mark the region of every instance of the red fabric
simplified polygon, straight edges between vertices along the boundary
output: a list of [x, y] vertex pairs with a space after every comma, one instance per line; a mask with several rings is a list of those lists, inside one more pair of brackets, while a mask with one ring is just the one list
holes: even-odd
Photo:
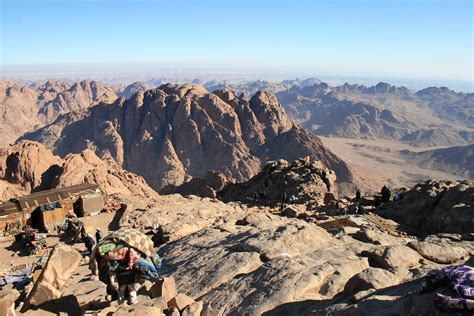
[[134, 263], [138, 260], [139, 256], [135, 249], [127, 247], [122, 247], [108, 252], [104, 257], [109, 260], [115, 260], [120, 261], [122, 265], [126, 265], [127, 266], [126, 270], [131, 270], [133, 267]]

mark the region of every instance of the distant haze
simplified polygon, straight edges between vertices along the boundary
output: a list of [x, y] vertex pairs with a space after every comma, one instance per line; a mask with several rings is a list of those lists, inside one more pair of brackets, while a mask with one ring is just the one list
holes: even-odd
[[239, 76], [251, 79], [256, 77], [277, 79], [315, 76], [338, 83], [345, 81], [371, 84], [381, 80], [414, 88], [430, 85], [445, 86], [461, 91], [473, 91], [473, 64], [472, 1], [404, 0], [371, 1], [363, 0], [314, 1], [304, 0], [233, 0], [223, 1], [211, 0], [139, 1], [83, 0], [1, 0], [0, 74], [4, 78], [91, 78], [118, 76], [165, 76], [180, 74], [200, 76], [222, 75]]

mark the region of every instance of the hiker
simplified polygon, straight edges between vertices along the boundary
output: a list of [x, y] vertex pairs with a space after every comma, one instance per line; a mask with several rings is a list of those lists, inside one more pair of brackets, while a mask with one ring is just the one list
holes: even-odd
[[93, 247], [95, 246], [95, 242], [93, 237], [88, 233], [85, 226], [83, 226], [81, 232], [81, 238], [85, 245], [89, 253], [92, 253]]
[[84, 223], [80, 220], [76, 218], [67, 218], [66, 221], [65, 226], [66, 238], [72, 243], [78, 241], [84, 226]]
[[384, 185], [381, 190], [381, 202], [384, 203], [389, 201], [391, 196], [391, 191], [387, 185]]
[[395, 201], [400, 201], [401, 199], [401, 194], [400, 192], [396, 192], [393, 199]]
[[259, 195], [257, 191], [255, 191], [253, 197], [255, 201], [258, 201], [259, 197]]
[[359, 201], [361, 198], [361, 193], [360, 189], [357, 189], [355, 193], [355, 201]]
[[142, 286], [145, 280], [143, 274], [139, 272], [127, 270], [122, 271], [116, 271], [110, 274], [110, 284], [113, 289], [117, 292], [117, 300], [119, 304], [123, 304], [127, 298], [128, 304], [132, 305], [137, 303], [137, 292]]
[[356, 211], [357, 214], [365, 214], [365, 210], [363, 206], [361, 204], [357, 204]]
[[96, 238], [96, 243], [99, 244], [103, 237], [103, 233], [102, 232], [100, 229], [101, 228], [97, 228], [95, 236]]

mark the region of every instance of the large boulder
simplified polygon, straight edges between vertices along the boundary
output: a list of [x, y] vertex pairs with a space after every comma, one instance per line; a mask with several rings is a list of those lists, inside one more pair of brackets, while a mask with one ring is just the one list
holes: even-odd
[[469, 258], [469, 252], [463, 248], [450, 245], [444, 245], [432, 243], [424, 241], [412, 241], [408, 243], [408, 246], [414, 249], [419, 253], [425, 258], [436, 263], [447, 264], [455, 263], [465, 259]]
[[390, 235], [384, 232], [379, 231], [375, 231], [367, 228], [363, 228], [351, 236], [354, 238], [363, 242], [372, 243], [376, 245], [382, 245], [386, 246], [393, 245], [400, 245], [405, 242], [399, 238]]
[[190, 297], [184, 294], [180, 293], [169, 301], [168, 303], [168, 307], [171, 308], [175, 308], [181, 312], [182, 313], [186, 307], [187, 307], [195, 303], [195, 301]]
[[177, 291], [175, 282], [173, 277], [164, 277], [156, 282], [150, 289], [149, 293], [152, 298], [161, 297], [168, 303], [175, 297], [177, 296]]
[[193, 178], [185, 182], [178, 186], [171, 184], [169, 184], [160, 190], [159, 193], [164, 195], [171, 194], [180, 194], [184, 196], [194, 195], [202, 197], [206, 197], [215, 198], [218, 194], [225, 186], [229, 182], [226, 176], [221, 172], [209, 171], [205, 178]]
[[395, 273], [385, 270], [385, 269], [369, 267], [365, 270], [357, 274], [350, 279], [346, 284], [343, 291], [347, 294], [354, 294], [361, 291], [365, 291], [373, 289], [379, 289], [389, 287], [400, 283], [408, 274], [408, 270], [400, 270]]
[[104, 194], [116, 194], [128, 196], [152, 197], [157, 196], [157, 192], [150, 188], [143, 178], [123, 169], [114, 159], [106, 155], [101, 159], [91, 149], [86, 149], [80, 153], [70, 153], [63, 159], [56, 156], [42, 144], [30, 141], [22, 141], [14, 145], [0, 147], [0, 199], [7, 199], [20, 196], [39, 191], [86, 183], [98, 184]]
[[400, 267], [409, 268], [416, 266], [419, 264], [421, 257], [418, 252], [406, 246], [402, 245], [394, 245], [396, 246], [379, 247], [374, 249], [370, 251], [363, 252], [363, 254], [368, 256], [372, 260], [383, 269], [395, 269]]
[[45, 302], [59, 298], [62, 294], [61, 290], [74, 271], [79, 265], [82, 258], [81, 254], [78, 251], [71, 247], [60, 243], [53, 249], [45, 266], [37, 281], [29, 294], [26, 303], [37, 306]]

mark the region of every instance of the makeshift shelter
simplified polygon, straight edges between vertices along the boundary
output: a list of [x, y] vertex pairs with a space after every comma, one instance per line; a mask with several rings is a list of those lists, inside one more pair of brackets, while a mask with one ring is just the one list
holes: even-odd
[[101, 194], [97, 193], [92, 193], [90, 194], [82, 195], [76, 203], [77, 207], [75, 207], [75, 211], [76, 215], [81, 217], [84, 216], [88, 216], [96, 214], [100, 212], [104, 207], [104, 200]]
[[67, 213], [74, 210], [74, 206], [81, 196], [89, 194], [96, 194], [100, 195], [99, 187], [95, 184], [81, 184], [68, 187], [49, 190], [34, 193], [5, 202], [0, 202], [0, 236], [14, 235], [20, 232], [28, 225], [43, 230], [50, 230], [64, 224]]

